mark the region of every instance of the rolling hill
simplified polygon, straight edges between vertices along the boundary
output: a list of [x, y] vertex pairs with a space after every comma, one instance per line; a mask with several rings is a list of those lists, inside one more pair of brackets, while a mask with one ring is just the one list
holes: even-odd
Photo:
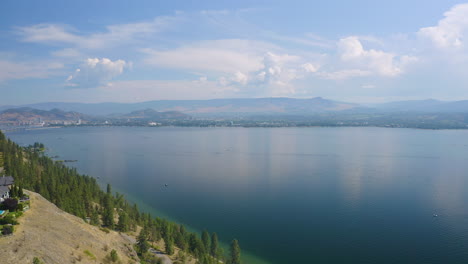
[[67, 111], [71, 111], [78, 112], [90, 115], [97, 115], [104, 116], [112, 114], [122, 114], [149, 108], [158, 111], [177, 111], [191, 115], [198, 116], [244, 114], [305, 114], [322, 112], [339, 111], [353, 109], [359, 107], [357, 104], [335, 101], [318, 97], [308, 99], [280, 98], [217, 99], [207, 100], [167, 100], [151, 101], [135, 103], [96, 103], [92, 104], [82, 103], [62, 103], [58, 102], [33, 104], [20, 106], [6, 106], [0, 107], [0, 110], [9, 108], [26, 107], [44, 110], [49, 110], [57, 108]]

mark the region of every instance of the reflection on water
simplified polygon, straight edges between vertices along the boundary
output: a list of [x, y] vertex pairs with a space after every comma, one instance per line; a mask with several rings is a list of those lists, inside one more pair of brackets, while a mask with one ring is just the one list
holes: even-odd
[[[216, 232], [226, 240], [237, 238], [244, 249], [271, 263], [468, 263], [468, 131], [454, 130], [433, 131], [425, 130], [366, 128], [275, 128], [271, 129], [219, 128], [73, 128], [24, 132], [8, 134], [17, 142], [27, 144], [37, 141], [45, 143], [50, 149], [50, 153], [65, 159], [78, 159], [76, 165], [81, 172], [98, 177], [104, 183], [109, 182], [122, 191], [178, 221], [200, 230], [205, 228]], [[255, 263], [250, 257], [247, 263]]]

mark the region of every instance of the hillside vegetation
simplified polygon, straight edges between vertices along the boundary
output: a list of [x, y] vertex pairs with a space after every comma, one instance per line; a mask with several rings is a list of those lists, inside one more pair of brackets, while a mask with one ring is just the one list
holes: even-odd
[[[156, 256], [148, 251], [152, 243], [160, 245], [158, 249], [175, 259], [180, 263], [186, 263], [191, 257], [195, 257], [200, 264], [208, 264], [215, 263], [219, 260], [235, 264], [240, 263], [240, 251], [237, 241], [233, 239], [230, 257], [226, 259], [224, 254], [218, 244], [218, 239], [216, 233], [210, 234], [205, 231], [200, 235], [189, 232], [181, 225], [159, 218], [154, 218], [145, 212], [140, 212], [136, 204], [131, 204], [119, 193], [114, 194], [109, 184], [106, 191], [101, 190], [95, 179], [89, 176], [79, 174], [74, 168], [70, 168], [45, 156], [41, 150], [32, 146], [24, 148], [8, 139], [0, 131], [0, 150], [3, 154], [5, 172], [15, 178], [15, 184], [38, 193], [61, 209], [78, 217], [98, 227], [121, 232], [138, 233], [135, 249], [143, 263], [157, 263]], [[55, 243], [61, 243], [58, 238]]]

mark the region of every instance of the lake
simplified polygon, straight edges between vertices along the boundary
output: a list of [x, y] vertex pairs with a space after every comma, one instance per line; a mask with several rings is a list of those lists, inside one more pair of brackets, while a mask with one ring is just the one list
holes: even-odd
[[78, 167], [79, 172], [96, 177], [101, 184], [111, 183], [113, 188], [155, 215], [164, 216], [197, 230], [215, 231], [225, 243], [236, 237], [239, 241], [247, 263], [361, 263], [468, 263], [468, 130], [433, 130], [366, 128], [241, 128], [117, 127], [76, 127], [6, 133], [10, 138], [22, 145], [40, 141], [49, 148], [48, 155], [78, 161], [67, 165]]

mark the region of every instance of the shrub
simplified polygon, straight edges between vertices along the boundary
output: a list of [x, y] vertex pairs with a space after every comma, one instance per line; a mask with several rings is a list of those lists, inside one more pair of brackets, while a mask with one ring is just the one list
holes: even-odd
[[14, 217], [13, 215], [9, 214], [3, 218], [0, 218], [0, 225], [7, 225], [5, 224], [17, 225], [18, 223]]
[[2, 233], [3, 235], [7, 235], [12, 234], [14, 230], [13, 226], [7, 225], [3, 227]]
[[43, 264], [43, 263], [38, 257], [34, 257], [33, 260], [33, 264]]
[[16, 199], [10, 198], [8, 198], [4, 200], [3, 204], [5, 209], [12, 211], [16, 210], [16, 209], [18, 205], [18, 200]]
[[97, 260], [96, 259], [95, 255], [88, 250], [84, 250], [84, 253], [93, 260]]
[[111, 261], [114, 262], [118, 261], [119, 258], [117, 253], [115, 249], [111, 249], [113, 250], [110, 252]]
[[100, 230], [108, 234], [109, 232], [110, 234], [110, 230], [106, 228], [100, 228]]

